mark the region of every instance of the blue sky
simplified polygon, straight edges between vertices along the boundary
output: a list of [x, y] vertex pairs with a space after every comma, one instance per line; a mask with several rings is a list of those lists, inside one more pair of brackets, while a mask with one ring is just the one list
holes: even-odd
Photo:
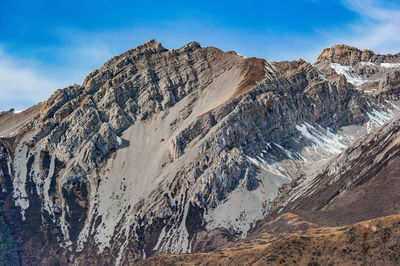
[[200, 42], [202, 46], [215, 46], [224, 50], [234, 50], [243, 55], [260, 57], [275, 61], [303, 58], [313, 63], [322, 49], [337, 43], [346, 43], [362, 48], [369, 48], [380, 53], [391, 53], [400, 52], [400, 5], [398, 1], [341, 0], [233, 1], [134, 1], [123, 0], [106, 1], [102, 0], [92, 1], [75, 0], [63, 1], [31, 0], [0, 0], [0, 110], [5, 110], [10, 108], [23, 109], [49, 97], [54, 90], [76, 83], [80, 84], [88, 73], [99, 67], [108, 59], [153, 38], [161, 41], [166, 48], [178, 48], [186, 43], [194, 40]]

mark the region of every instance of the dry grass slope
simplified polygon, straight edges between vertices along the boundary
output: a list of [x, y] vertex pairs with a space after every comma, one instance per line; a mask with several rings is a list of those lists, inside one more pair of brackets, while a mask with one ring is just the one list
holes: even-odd
[[179, 255], [161, 254], [156, 255], [140, 262], [139, 265], [398, 265], [400, 258], [400, 215], [393, 215], [342, 227], [324, 227], [311, 229], [303, 234], [294, 234], [270, 243], [260, 244], [259, 240], [254, 242], [252, 246], [243, 248], [239, 247], [223, 249], [217, 252]]

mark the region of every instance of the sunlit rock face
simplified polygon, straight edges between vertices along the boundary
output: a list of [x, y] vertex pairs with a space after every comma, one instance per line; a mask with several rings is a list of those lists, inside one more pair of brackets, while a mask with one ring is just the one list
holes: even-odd
[[195, 41], [175, 50], [165, 49], [157, 40], [150, 41], [109, 60], [99, 69], [89, 74], [82, 85], [76, 85], [57, 91], [46, 101], [19, 113], [11, 111], [0, 113], [0, 195], [4, 199], [1, 208], [13, 234], [22, 264], [130, 264], [158, 252], [181, 253], [209, 251], [229, 242], [246, 237], [258, 222], [304, 194], [320, 169], [360, 138], [386, 123], [397, 115], [396, 94], [398, 86], [398, 55], [382, 56], [348, 47], [332, 47], [323, 52], [314, 66], [302, 60], [290, 62], [272, 62], [256, 58], [245, 58], [233, 52], [225, 52], [213, 47], [202, 47]]
[[400, 82], [399, 80], [400, 74], [399, 70], [400, 66], [400, 53], [392, 55], [390, 54], [386, 55], [376, 54], [369, 50], [360, 50], [357, 48], [345, 45], [336, 45], [325, 49], [318, 58], [315, 66], [323, 72], [332, 81], [340, 82], [340, 77], [345, 77], [345, 80], [356, 88], [362, 90], [366, 93], [388, 100], [398, 100], [400, 96]]

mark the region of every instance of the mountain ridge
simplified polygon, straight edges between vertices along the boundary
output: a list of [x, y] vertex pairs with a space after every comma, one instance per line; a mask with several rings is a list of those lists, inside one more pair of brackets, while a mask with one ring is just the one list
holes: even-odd
[[332, 46], [324, 49], [322, 53], [319, 55], [317, 60], [315, 63], [326, 60], [332, 63], [341, 63], [344, 65], [353, 65], [360, 62], [367, 62], [380, 63], [385, 61], [387, 63], [400, 62], [400, 53], [392, 54], [377, 54], [372, 51], [368, 49], [361, 50], [355, 47], [344, 44], [336, 44]]

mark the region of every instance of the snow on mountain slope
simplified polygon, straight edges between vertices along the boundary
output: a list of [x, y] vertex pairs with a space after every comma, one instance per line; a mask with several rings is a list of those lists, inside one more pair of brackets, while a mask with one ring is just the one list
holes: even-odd
[[338, 83], [343, 82], [340, 77], [344, 77], [346, 82], [350, 83], [355, 87], [368, 93], [384, 99], [399, 100], [399, 80], [400, 74], [399, 70], [400, 62], [400, 54], [390, 55], [384, 55], [376, 54], [369, 50], [360, 50], [356, 48], [345, 45], [335, 45], [324, 50], [319, 57], [315, 65], [320, 71], [332, 81]]
[[367, 80], [365, 80], [361, 77], [356, 74], [354, 68], [353, 68], [350, 66], [344, 66], [337, 63], [332, 63], [331, 62], [330, 67], [334, 69], [338, 75], [344, 75], [349, 83], [350, 83], [357, 86], [361, 85], [367, 82]]

